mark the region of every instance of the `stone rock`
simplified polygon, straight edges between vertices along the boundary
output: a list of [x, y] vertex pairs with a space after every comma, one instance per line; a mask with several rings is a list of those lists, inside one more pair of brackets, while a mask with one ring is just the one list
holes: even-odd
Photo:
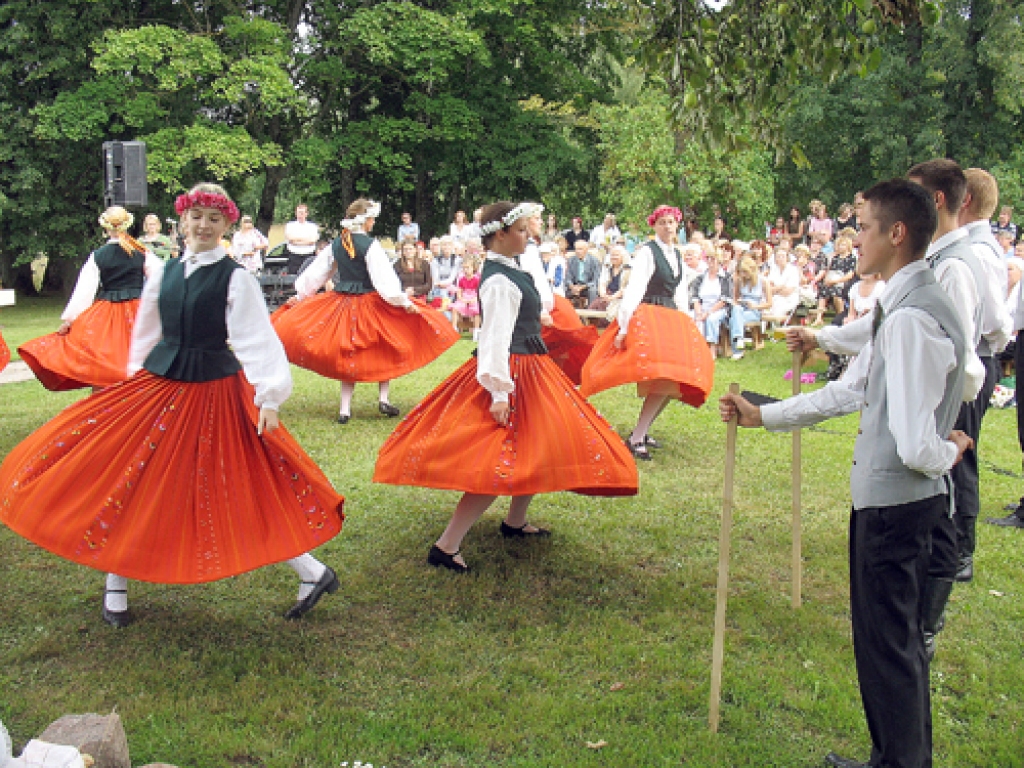
[[39, 737], [40, 741], [76, 747], [81, 753], [91, 755], [95, 761], [94, 768], [131, 768], [127, 738], [119, 715], [115, 713], [105, 716], [96, 714], [74, 715], [67, 715], [53, 722]]

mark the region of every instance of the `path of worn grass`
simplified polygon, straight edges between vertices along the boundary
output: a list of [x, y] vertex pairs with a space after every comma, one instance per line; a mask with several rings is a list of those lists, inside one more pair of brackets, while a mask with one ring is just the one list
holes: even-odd
[[[346, 530], [318, 553], [340, 573], [344, 586], [298, 625], [279, 618], [294, 597], [294, 574], [281, 565], [200, 587], [133, 584], [134, 626], [118, 633], [100, 622], [101, 575], [60, 560], [0, 528], [0, 714], [19, 747], [62, 713], [118, 710], [125, 720], [135, 764], [161, 760], [184, 766], [334, 766], [357, 759], [395, 768], [426, 766], [523, 768], [537, 766], [817, 766], [828, 749], [864, 758], [868, 743], [855, 682], [847, 609], [847, 475], [856, 421], [849, 417], [804, 434], [804, 607], [796, 612], [789, 605], [789, 437], [762, 433], [741, 433], [721, 732], [709, 734], [707, 714], [724, 436], [714, 408], [670, 408], [653, 430], [666, 447], [641, 468], [641, 493], [637, 498], [601, 500], [560, 493], [536, 499], [532, 517], [556, 531], [551, 541], [521, 545], [501, 540], [495, 509], [471, 533], [464, 548], [477, 573], [463, 578], [424, 565], [426, 550], [445, 523], [458, 494], [370, 484], [375, 451], [396, 423], [376, 416], [373, 386], [358, 387], [353, 421], [342, 429], [333, 422], [338, 385], [295, 368], [296, 391], [282, 418], [348, 500]], [[956, 591], [934, 671], [937, 766], [1016, 766], [1024, 764], [1021, 569], [1024, 532], [981, 526], [977, 580]], [[52, 394], [33, 382], [0, 387], [0, 456], [80, 393]], [[719, 362], [715, 397], [732, 379], [749, 388], [785, 396], [787, 353], [772, 345], [740, 362]], [[59, 302], [25, 300], [0, 316], [10, 346], [57, 326]], [[1012, 411], [995, 411], [986, 420], [982, 457], [990, 466], [1020, 474]], [[393, 400], [405, 411], [468, 355], [472, 345], [463, 341], [433, 365], [392, 385]], [[1020, 480], [985, 467], [982, 515], [995, 515], [1022, 490]], [[632, 425], [638, 403], [624, 388], [594, 398], [620, 433]]]

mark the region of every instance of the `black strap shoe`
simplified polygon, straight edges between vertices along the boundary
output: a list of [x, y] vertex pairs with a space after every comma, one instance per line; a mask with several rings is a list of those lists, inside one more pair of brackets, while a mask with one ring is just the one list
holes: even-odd
[[379, 410], [382, 415], [389, 417], [397, 417], [400, 413], [400, 409], [388, 403], [383, 402], [379, 402]]
[[659, 441], [647, 434], [644, 439], [644, 445], [652, 449], [659, 449], [662, 447]]
[[107, 608], [105, 598], [107, 594], [127, 594], [127, 590], [105, 590], [105, 594], [102, 609], [102, 617], [105, 622], [118, 629], [127, 627], [132, 623], [133, 619], [129, 611], [112, 611]]
[[297, 620], [314, 608], [325, 592], [333, 594], [340, 588], [340, 582], [335, 573], [330, 567], [326, 567], [324, 573], [316, 583], [302, 582], [304, 584], [312, 584], [312, 590], [304, 599], [297, 601], [295, 605], [284, 614], [284, 618], [291, 620]]
[[625, 443], [636, 460], [649, 461], [653, 458], [648, 448], [644, 443], [634, 444], [628, 438]]
[[530, 531], [526, 530], [528, 523], [524, 523], [523, 527], [517, 528], [513, 527], [502, 521], [500, 527], [501, 535], [505, 538], [530, 538], [537, 537], [542, 538], [551, 536], [550, 530], [541, 528], [535, 526], [536, 530]]
[[1015, 514], [1011, 514], [1002, 518], [987, 518], [986, 523], [998, 526], [1007, 527], [1024, 528], [1024, 519]]
[[469, 567], [455, 560], [455, 557], [461, 553], [458, 550], [453, 553], [446, 552], [433, 544], [428, 554], [427, 563], [435, 567], [443, 567], [457, 573], [466, 573], [470, 571]]
[[339, 414], [337, 419], [337, 423], [341, 425], [347, 424], [351, 418], [349, 414]]

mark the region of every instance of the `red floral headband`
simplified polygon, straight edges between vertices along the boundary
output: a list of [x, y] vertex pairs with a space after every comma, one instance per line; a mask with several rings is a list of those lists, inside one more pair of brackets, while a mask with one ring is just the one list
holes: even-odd
[[175, 203], [175, 209], [179, 216], [189, 209], [195, 207], [209, 208], [219, 210], [228, 220], [232, 225], [239, 219], [239, 211], [235, 203], [223, 195], [209, 192], [197, 191], [177, 196]]
[[656, 208], [652, 214], [647, 219], [648, 224], [653, 227], [659, 218], [668, 215], [672, 215], [677, 222], [682, 222], [682, 213], [680, 209], [672, 206], [663, 205]]

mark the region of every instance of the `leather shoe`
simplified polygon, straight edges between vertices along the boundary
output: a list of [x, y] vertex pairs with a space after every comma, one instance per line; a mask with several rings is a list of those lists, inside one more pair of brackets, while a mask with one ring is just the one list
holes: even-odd
[[858, 761], [842, 757], [836, 754], [830, 752], [825, 758], [825, 765], [831, 768], [874, 768], [871, 764]]
[[500, 528], [501, 535], [505, 538], [529, 538], [538, 537], [542, 538], [551, 536], [550, 530], [537, 527], [536, 531], [529, 531], [525, 530], [528, 524], [524, 523], [522, 527], [518, 528], [512, 527], [502, 520]]
[[325, 592], [334, 594], [340, 587], [340, 582], [335, 572], [330, 567], [326, 567], [324, 572], [311, 591], [304, 599], [297, 601], [295, 605], [284, 614], [284, 618], [291, 620], [299, 619], [315, 607]]
[[106, 590], [103, 594], [103, 621], [116, 628], [122, 630], [132, 622], [131, 613], [126, 610], [112, 610], [106, 606], [106, 596], [112, 593], [124, 595], [129, 594], [123, 590]]
[[382, 415], [389, 417], [397, 417], [400, 413], [400, 409], [388, 403], [383, 402], [379, 402], [379, 410]]
[[1022, 505], [1019, 503], [1010, 503], [1005, 505], [1003, 509], [1008, 512], [1015, 512]]
[[1024, 528], [1024, 519], [1015, 514], [1011, 514], [1001, 518], [989, 518], [985, 521], [989, 524], [1005, 527], [1009, 527]]
[[647, 434], [644, 439], [644, 445], [648, 447], [654, 449], [659, 449], [662, 447], [659, 441]]
[[634, 444], [628, 439], [625, 441], [628, 448], [636, 460], [648, 461], [652, 460], [652, 456], [646, 444], [642, 443], [638, 444]]
[[347, 414], [340, 414], [337, 419], [337, 423], [343, 425], [348, 423], [351, 417]]
[[959, 566], [955, 576], [955, 582], [966, 583], [973, 580], [973, 557], [970, 555], [961, 555], [959, 562]]
[[441, 549], [437, 545], [433, 545], [428, 554], [427, 563], [436, 567], [443, 567], [458, 573], [466, 573], [470, 571], [469, 567], [453, 559], [459, 554], [459, 550], [454, 553], [448, 553]]

